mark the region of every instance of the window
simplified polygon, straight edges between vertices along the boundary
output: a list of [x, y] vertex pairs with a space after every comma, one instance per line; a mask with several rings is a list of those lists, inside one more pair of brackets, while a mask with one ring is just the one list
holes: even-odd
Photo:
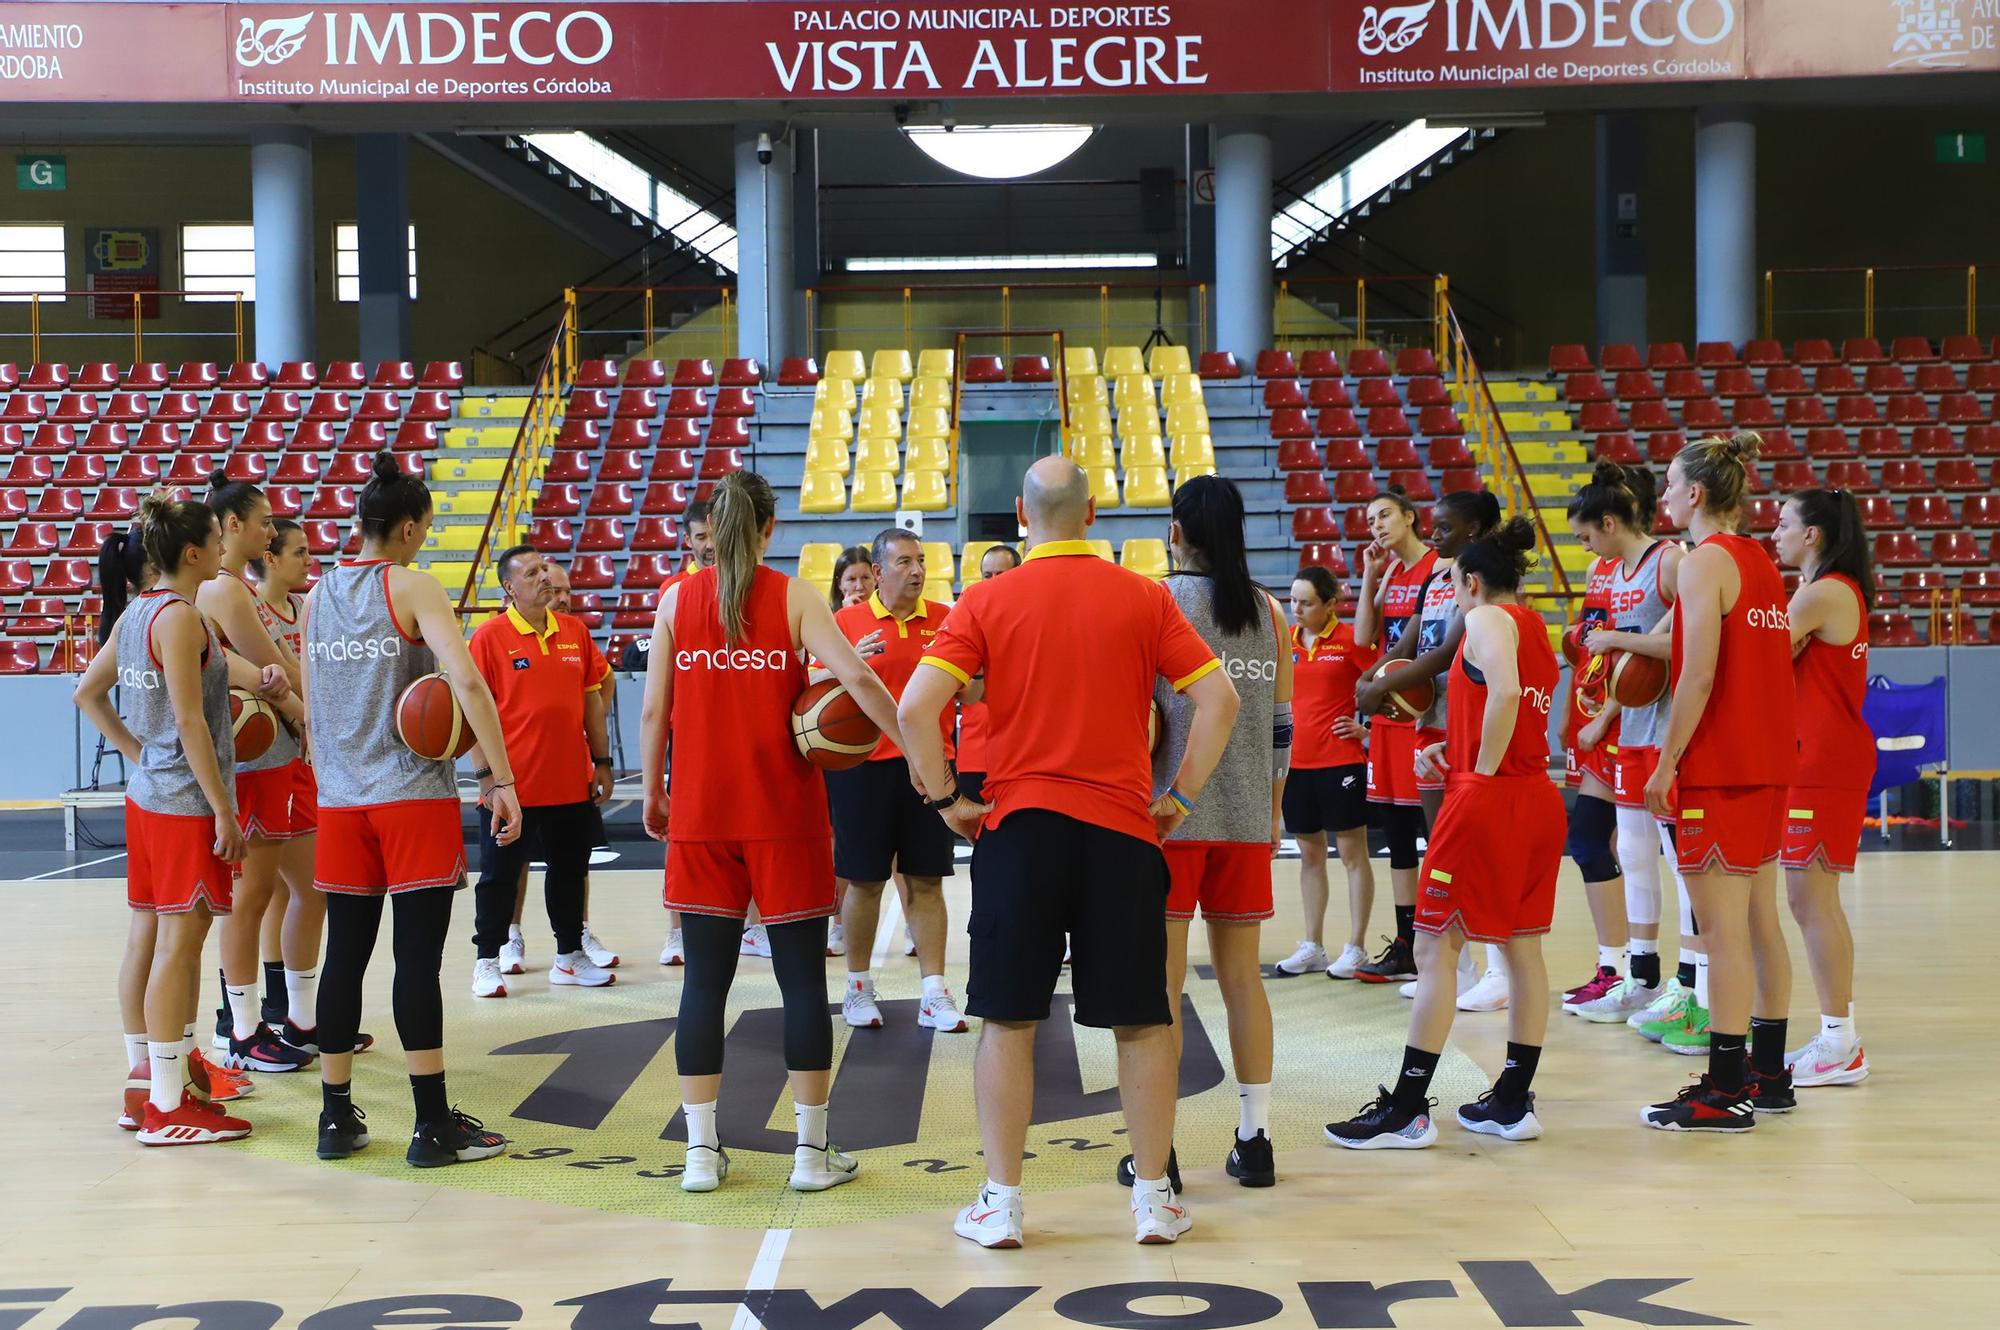
[[[359, 300], [359, 280], [358, 225], [344, 222], [335, 227], [335, 280], [337, 301], [356, 304]], [[408, 233], [408, 295], [413, 301], [418, 295], [415, 229], [412, 223]]]
[[182, 283], [190, 301], [232, 301], [239, 292], [246, 301], [256, 300], [254, 229], [248, 224], [190, 224], [182, 227]]
[[66, 251], [63, 225], [59, 224], [0, 225], [0, 301], [24, 303], [30, 294], [52, 295], [59, 302], [66, 287]]

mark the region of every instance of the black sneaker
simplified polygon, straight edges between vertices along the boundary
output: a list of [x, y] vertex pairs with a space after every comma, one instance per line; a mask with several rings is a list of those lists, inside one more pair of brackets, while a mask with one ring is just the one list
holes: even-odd
[[1650, 1106], [1642, 1110], [1641, 1119], [1645, 1125], [1662, 1130], [1679, 1131], [1742, 1132], [1755, 1127], [1755, 1110], [1748, 1083], [1737, 1092], [1726, 1092], [1717, 1087], [1710, 1076], [1704, 1074], [1679, 1093], [1672, 1101]]
[[323, 1111], [320, 1116], [317, 1155], [321, 1160], [338, 1160], [348, 1158], [368, 1145], [370, 1140], [365, 1125], [365, 1114], [357, 1107], [351, 1106], [346, 1114], [337, 1118]]
[[1412, 946], [1400, 939], [1388, 939], [1385, 948], [1376, 958], [1357, 967], [1354, 978], [1366, 983], [1401, 983], [1415, 980], [1417, 976]]
[[1353, 1149], [1420, 1149], [1432, 1145], [1437, 1139], [1436, 1128], [1428, 1109], [1435, 1106], [1435, 1099], [1426, 1100], [1426, 1112], [1412, 1114], [1396, 1107], [1387, 1088], [1378, 1086], [1378, 1097], [1363, 1106], [1358, 1115], [1348, 1121], [1326, 1124], [1325, 1134], [1330, 1143]]
[[1746, 1073], [1746, 1087], [1750, 1093], [1754, 1113], [1787, 1113], [1796, 1109], [1797, 1103], [1790, 1070], [1782, 1069], [1774, 1075], [1762, 1074], [1753, 1067]]
[[266, 1000], [262, 1002], [260, 1009], [260, 1019], [275, 1029], [280, 1027], [287, 1019], [289, 1008], [289, 1003], [282, 999], [276, 1001]]
[[[290, 1047], [314, 1056], [320, 1053], [317, 1037], [317, 1027], [302, 1028], [286, 1017], [278, 1028], [283, 1042]], [[351, 1053], [356, 1054], [367, 1052], [374, 1045], [374, 1037], [370, 1034], [357, 1032]]]
[[1523, 1141], [1535, 1139], [1542, 1135], [1542, 1127], [1534, 1111], [1534, 1094], [1530, 1090], [1521, 1101], [1505, 1101], [1498, 1099], [1496, 1090], [1490, 1089], [1475, 1102], [1459, 1107], [1456, 1114], [1459, 1125], [1468, 1131], [1497, 1136], [1508, 1141]]
[[[1116, 1171], [1116, 1181], [1122, 1187], [1129, 1188], [1135, 1185], [1136, 1179], [1132, 1154], [1128, 1154], [1121, 1158]], [[1173, 1192], [1177, 1195], [1182, 1192], [1182, 1181], [1178, 1170], [1177, 1151], [1170, 1149], [1167, 1173]]]
[[231, 1039], [226, 1061], [232, 1069], [274, 1073], [296, 1072], [313, 1062], [313, 1054], [287, 1044], [267, 1025], [260, 1023], [249, 1039], [241, 1040]]
[[233, 1018], [225, 998], [221, 1006], [217, 1009], [215, 1031], [211, 1046], [218, 1052], [228, 1053], [233, 1036]]
[[454, 1108], [446, 1122], [439, 1124], [417, 1124], [405, 1160], [414, 1167], [427, 1168], [488, 1159], [503, 1153], [508, 1141], [502, 1134], [486, 1130], [480, 1121]]
[[1228, 1174], [1238, 1179], [1242, 1186], [1260, 1188], [1275, 1186], [1275, 1170], [1272, 1145], [1267, 1135], [1260, 1130], [1250, 1139], [1235, 1136], [1225, 1166]]

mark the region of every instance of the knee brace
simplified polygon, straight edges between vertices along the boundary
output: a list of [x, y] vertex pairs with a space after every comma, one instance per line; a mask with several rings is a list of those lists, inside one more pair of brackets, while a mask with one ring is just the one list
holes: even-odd
[[1612, 849], [1616, 826], [1616, 808], [1609, 802], [1589, 795], [1578, 794], [1569, 818], [1568, 851], [1586, 883], [1608, 882], [1621, 876], [1620, 865]]
[[1421, 807], [1393, 805], [1388, 810], [1386, 826], [1392, 869], [1417, 869], [1422, 862], [1416, 843], [1427, 829]]
[[1655, 820], [1647, 810], [1620, 807], [1615, 810], [1619, 862], [1623, 870], [1628, 924], [1635, 926], [1658, 926], [1661, 914], [1659, 863], [1659, 846]]

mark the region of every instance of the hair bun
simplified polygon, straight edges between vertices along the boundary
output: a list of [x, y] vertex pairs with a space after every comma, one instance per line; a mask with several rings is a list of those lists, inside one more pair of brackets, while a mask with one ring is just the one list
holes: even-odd
[[1763, 442], [1759, 433], [1753, 430], [1740, 430], [1731, 435], [1724, 441], [1731, 452], [1746, 465], [1759, 457]]
[[211, 491], [219, 490], [231, 483], [227, 473], [226, 467], [218, 467], [209, 472], [208, 485]]
[[175, 500], [171, 491], [161, 487], [148, 492], [141, 501], [138, 516], [141, 525], [148, 525], [162, 520], [170, 515], [175, 505]]
[[1590, 484], [1613, 486], [1627, 486], [1629, 482], [1629, 475], [1626, 467], [1616, 462], [1600, 461], [1593, 468]]
[[1538, 536], [1533, 523], [1524, 516], [1517, 515], [1502, 523], [1494, 532], [1493, 539], [1504, 549], [1517, 554], [1523, 554], [1534, 550], [1538, 542]]
[[376, 454], [371, 467], [372, 476], [378, 480], [389, 481], [402, 478], [403, 473], [391, 452], [383, 451]]

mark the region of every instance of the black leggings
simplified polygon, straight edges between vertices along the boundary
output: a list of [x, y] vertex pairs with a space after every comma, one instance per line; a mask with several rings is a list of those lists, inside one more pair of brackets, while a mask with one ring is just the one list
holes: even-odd
[[[443, 1008], [439, 977], [455, 891], [449, 888], [425, 888], [395, 894], [392, 945], [394, 963], [393, 1008], [398, 1035], [406, 1051], [424, 1051], [443, 1047]], [[327, 893], [327, 941], [317, 1000], [318, 1041], [322, 1053], [352, 1053], [360, 1021], [363, 982], [383, 913], [384, 897]]]
[[[684, 912], [682, 918], [685, 964], [675, 1041], [677, 1069], [682, 1076], [720, 1075], [723, 1067], [725, 1006], [741, 954], [742, 920]], [[832, 1029], [826, 986], [826, 918], [766, 926], [774, 970], [783, 1000], [785, 1061], [791, 1071], [820, 1071], [831, 1067]]]
[[1383, 823], [1388, 843], [1391, 869], [1416, 869], [1422, 864], [1416, 842], [1426, 834], [1427, 823], [1421, 806], [1397, 805], [1385, 805]]

